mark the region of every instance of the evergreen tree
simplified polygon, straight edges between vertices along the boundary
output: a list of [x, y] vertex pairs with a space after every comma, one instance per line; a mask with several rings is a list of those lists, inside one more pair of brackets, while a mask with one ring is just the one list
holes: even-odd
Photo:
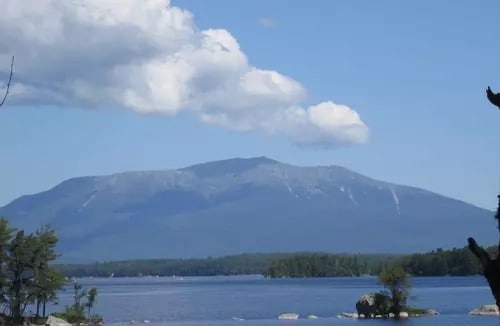
[[6, 293], [7, 303], [10, 311], [10, 315], [14, 320], [18, 321], [22, 320], [22, 316], [26, 307], [29, 303], [33, 303], [34, 299], [33, 295], [33, 280], [38, 257], [37, 256], [37, 241], [35, 237], [31, 235], [26, 235], [22, 230], [17, 232], [15, 236], [11, 241], [8, 247], [8, 255], [6, 263], [7, 267], [7, 286]]
[[6, 289], [8, 285], [8, 281], [5, 268], [7, 264], [9, 256], [9, 251], [10, 242], [13, 238], [13, 234], [16, 230], [9, 227], [8, 222], [6, 218], [1, 218], [0, 221], [0, 267], [1, 265], [0, 274], [0, 304], [4, 304], [8, 302], [7, 296]]
[[384, 285], [384, 287], [388, 289], [391, 300], [391, 312], [394, 313], [395, 317], [399, 318], [401, 312], [403, 307], [404, 307], [409, 296], [409, 292], [411, 288], [411, 285], [409, 281], [410, 275], [406, 272], [402, 266], [398, 265], [394, 265], [380, 272], [378, 280], [380, 284]]
[[34, 288], [34, 295], [36, 298], [36, 315], [40, 317], [40, 307], [42, 307], [42, 316], [45, 317], [46, 313], [46, 306], [47, 302], [55, 302], [57, 299], [57, 291], [63, 287], [65, 283], [65, 278], [51, 266], [51, 262], [55, 261], [58, 256], [55, 251], [55, 247], [58, 241], [58, 238], [54, 230], [47, 226], [45, 226], [36, 231], [37, 247], [37, 263], [35, 267]]
[[15, 324], [21, 323], [25, 309], [28, 305], [36, 302], [38, 316], [41, 303], [45, 314], [45, 303], [56, 300], [58, 290], [64, 286], [64, 277], [52, 267], [51, 263], [56, 259], [55, 247], [58, 239], [54, 231], [45, 226], [33, 234], [27, 234], [22, 230], [17, 230], [9, 228], [7, 219], [3, 218], [0, 221], [0, 301], [7, 308], [7, 312]]
[[91, 311], [91, 307], [92, 309], [94, 305], [96, 300], [97, 294], [97, 288], [92, 288], [88, 291], [87, 296], [87, 301], [85, 305], [87, 308], [88, 315], [88, 319], [90, 319], [91, 315], [90, 316]]

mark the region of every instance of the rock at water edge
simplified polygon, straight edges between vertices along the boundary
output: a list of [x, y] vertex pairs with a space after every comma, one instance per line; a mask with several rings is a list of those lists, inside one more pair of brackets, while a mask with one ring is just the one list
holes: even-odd
[[283, 320], [294, 320], [299, 318], [299, 314], [293, 313], [284, 313], [279, 316], [278, 319]]
[[499, 311], [498, 307], [494, 304], [489, 304], [491, 305], [483, 305], [469, 312], [470, 315], [474, 315], [491, 316], [495, 316], [499, 315]]
[[49, 316], [46, 322], [46, 325], [51, 326], [72, 326], [71, 324], [60, 318], [55, 317], [51, 315], [52, 316]]

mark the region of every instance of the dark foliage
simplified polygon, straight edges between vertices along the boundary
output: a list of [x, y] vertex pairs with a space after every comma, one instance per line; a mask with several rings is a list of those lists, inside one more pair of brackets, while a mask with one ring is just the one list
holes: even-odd
[[44, 314], [46, 303], [54, 302], [57, 298], [57, 291], [64, 286], [64, 278], [50, 264], [58, 257], [54, 250], [58, 240], [54, 231], [48, 226], [42, 227], [34, 233], [27, 234], [22, 230], [17, 230], [9, 227], [7, 219], [1, 217], [0, 222], [0, 261], [2, 265], [0, 272], [0, 301], [9, 320], [19, 324], [22, 320], [26, 309], [29, 304], [36, 304], [37, 310], [36, 314], [40, 318], [40, 306], [42, 306]]
[[500, 108], [500, 93], [495, 93], [491, 90], [489, 86], [488, 87], [486, 91], [488, 100], [493, 104], [499, 108]]
[[378, 274], [391, 262], [396, 260], [400, 256], [392, 255], [359, 255], [337, 254], [327, 254], [316, 253], [312, 254], [302, 254], [278, 260], [272, 263], [264, 274], [272, 278], [279, 277], [328, 277], [349, 276], [372, 275]]
[[[72, 305], [68, 305], [63, 312], [55, 313], [54, 316], [61, 318], [66, 321], [73, 324], [78, 324], [85, 323], [88, 325], [98, 325], [102, 322], [102, 318], [97, 315], [90, 315], [91, 309], [95, 303], [97, 295], [97, 288], [91, 288], [90, 290], [84, 289], [81, 284], [75, 283], [74, 282], [73, 287], [74, 292], [73, 297], [74, 301]], [[87, 316], [84, 314], [87, 309]]]
[[399, 318], [401, 313], [406, 305], [407, 300], [409, 296], [411, 287], [410, 281], [410, 275], [404, 270], [403, 266], [397, 265], [393, 265], [383, 270], [380, 274], [378, 278], [378, 282], [383, 285], [388, 291], [387, 295], [389, 296], [390, 300], [390, 307], [389, 311], [394, 314], [395, 318]]
[[54, 267], [64, 275], [70, 277], [107, 277], [113, 274], [116, 277], [145, 276], [153, 275], [154, 276], [205, 276], [224, 275], [263, 274], [273, 261], [292, 256], [294, 254], [286, 253], [267, 253], [265, 254], [246, 254], [216, 258], [196, 259], [159, 259], [106, 262], [90, 264], [71, 264], [57, 265]]
[[[482, 270], [480, 265], [472, 253], [466, 248], [459, 249], [455, 248], [451, 250], [446, 250], [438, 249], [429, 253], [411, 255], [403, 258], [402, 263], [406, 271], [414, 276], [457, 276], [476, 275], [481, 274]], [[496, 252], [496, 247], [491, 247], [487, 249], [492, 253]]]
[[[489, 252], [482, 247], [479, 246], [474, 238], [470, 237], [468, 239], [468, 247], [472, 253], [476, 256], [481, 265], [481, 270], [483, 275], [488, 282], [492, 295], [494, 296], [497, 307], [500, 308], [500, 242], [498, 245], [496, 252], [492, 253]], [[497, 219], [499, 233], [500, 231], [500, 195], [498, 195], [498, 206], [496, 214], [494, 219]]]
[[[404, 266], [405, 270], [413, 276], [439, 276], [448, 275], [455, 276], [476, 275], [482, 272], [480, 264], [466, 248], [448, 250], [439, 249], [427, 253], [407, 255], [373, 254], [339, 254], [317, 253], [293, 253], [249, 254], [201, 259], [168, 259], [138, 260], [96, 263], [92, 264], [67, 264], [54, 266], [57, 270], [67, 277], [107, 277], [113, 274], [116, 277], [145, 276], [151, 275], [166, 276], [199, 276], [261, 274], [271, 277], [325, 277], [346, 276], [377, 275], [386, 267], [395, 262]], [[492, 247], [487, 250], [493, 255], [496, 251], [496, 247]]]

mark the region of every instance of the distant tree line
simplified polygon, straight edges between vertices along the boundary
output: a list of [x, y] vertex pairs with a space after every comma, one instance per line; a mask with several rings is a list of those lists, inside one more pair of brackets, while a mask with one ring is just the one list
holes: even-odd
[[[66, 277], [108, 277], [112, 275], [116, 277], [157, 276], [204, 276], [227, 275], [248, 275], [255, 274], [268, 275], [271, 266], [278, 266], [289, 261], [293, 261], [292, 265], [285, 265], [296, 272], [292, 275], [300, 277], [305, 265], [301, 263], [295, 268], [295, 262], [305, 260], [309, 257], [314, 257], [313, 265], [319, 268], [326, 261], [337, 272], [326, 274], [320, 272], [308, 273], [312, 276], [345, 276], [369, 274], [378, 275], [383, 268], [402, 257], [401, 255], [384, 255], [372, 254], [358, 255], [340, 254], [336, 255], [321, 253], [260, 253], [255, 254], [246, 254], [204, 259], [159, 259], [107, 262], [88, 264], [59, 264], [54, 267]], [[325, 261], [318, 257], [327, 257]]]
[[[470, 251], [464, 248], [448, 250], [438, 249], [427, 253], [406, 255], [386, 254], [340, 254], [318, 253], [270, 253], [244, 254], [214, 258], [194, 259], [152, 259], [106, 262], [98, 262], [90, 264], [62, 264], [54, 265], [55, 269], [63, 275], [69, 277], [108, 277], [112, 275], [117, 277], [156, 276], [200, 276], [261, 274], [270, 277], [325, 277], [377, 275], [390, 265], [395, 263], [403, 266], [405, 270], [413, 276], [442, 276], [447, 275], [458, 276], [475, 275], [481, 273], [481, 267], [478, 261]], [[497, 247], [490, 247], [489, 251], [493, 254]]]
[[271, 278], [282, 277], [341, 277], [348, 276], [377, 275], [390, 264], [400, 259], [400, 256], [394, 255], [376, 255], [378, 254], [366, 255], [330, 254], [319, 253], [311, 254], [300, 254], [274, 261], [263, 274]]
[[[274, 261], [263, 274], [270, 277], [325, 277], [371, 275], [377, 275], [393, 262], [403, 266], [404, 270], [413, 276], [464, 276], [481, 274], [482, 270], [478, 259], [466, 248], [448, 250], [439, 249], [426, 253], [400, 256], [388, 255], [349, 255], [315, 254], [296, 255]], [[491, 247], [487, 249], [491, 253], [495, 253], [497, 247]]]
[[[468, 248], [463, 248], [459, 249], [455, 248], [451, 250], [438, 249], [429, 253], [419, 254], [414, 254], [403, 258], [401, 262], [407, 272], [414, 276], [443, 276], [447, 275], [454, 276], [462, 276], [482, 274], [482, 268], [479, 261]], [[496, 254], [497, 248], [492, 246], [486, 249], [491, 254]]]
[[202, 276], [263, 274], [273, 261], [285, 258], [293, 255], [293, 253], [267, 253], [263, 254], [245, 254], [215, 258], [195, 259], [153, 259], [107, 262], [98, 262], [91, 264], [61, 264], [54, 266], [57, 270], [67, 277], [108, 277], [112, 275], [116, 277], [157, 276]]

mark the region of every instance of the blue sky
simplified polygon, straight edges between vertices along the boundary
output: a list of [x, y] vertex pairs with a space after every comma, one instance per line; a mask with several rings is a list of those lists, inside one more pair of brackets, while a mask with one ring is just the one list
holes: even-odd
[[[500, 1], [344, 1], [222, 0], [204, 1], [173, 1], [172, 5], [192, 12], [197, 29], [225, 29], [236, 39], [251, 66], [278, 72], [300, 83], [308, 95], [295, 101], [305, 107], [328, 101], [346, 105], [357, 113], [370, 132], [367, 142], [354, 137], [340, 143], [336, 131], [319, 134], [310, 126], [304, 131], [313, 138], [332, 136], [332, 147], [296, 146], [302, 136], [284, 127], [270, 130], [261, 128], [261, 121], [247, 129], [236, 127], [243, 123], [239, 118], [226, 123], [202, 123], [197, 115], [199, 111], [177, 110], [176, 114], [153, 111], [143, 114], [118, 101], [98, 105], [61, 87], [74, 74], [86, 79], [84, 62], [73, 57], [62, 65], [60, 57], [55, 59], [22, 57], [28, 42], [12, 41], [12, 49], [0, 48], [3, 80], [9, 62], [8, 55], [15, 54], [18, 85], [0, 112], [0, 179], [4, 185], [0, 188], [0, 206], [21, 195], [45, 190], [70, 177], [107, 174], [121, 171], [175, 168], [206, 161], [237, 157], [265, 156], [296, 165], [341, 165], [374, 178], [397, 183], [417, 186], [491, 209], [496, 208], [496, 195], [500, 187], [500, 111], [487, 102], [484, 89], [489, 85], [500, 93], [500, 43], [497, 38], [500, 27]], [[61, 82], [53, 87], [62, 92], [57, 97], [41, 91], [43, 84], [32, 97], [21, 91], [59, 78]], [[13, 12], [10, 28], [27, 29]], [[10, 35], [0, 32], [0, 44], [9, 44]], [[91, 91], [94, 98], [108, 98], [99, 93], [103, 86]], [[279, 118], [258, 117], [279, 126]], [[262, 107], [247, 105], [240, 110], [262, 110]], [[295, 105], [293, 94], [284, 102]], [[64, 39], [56, 40], [62, 48]], [[242, 94], [241, 102], [249, 101]]]

